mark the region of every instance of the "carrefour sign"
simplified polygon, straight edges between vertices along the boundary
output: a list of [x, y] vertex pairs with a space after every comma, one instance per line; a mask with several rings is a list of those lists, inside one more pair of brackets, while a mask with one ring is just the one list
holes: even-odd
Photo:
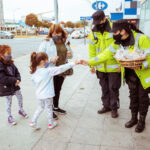
[[92, 8], [96, 10], [102, 10], [102, 11], [108, 8], [108, 4], [106, 2], [102, 1], [96, 1], [98, 2], [94, 2], [92, 5]]

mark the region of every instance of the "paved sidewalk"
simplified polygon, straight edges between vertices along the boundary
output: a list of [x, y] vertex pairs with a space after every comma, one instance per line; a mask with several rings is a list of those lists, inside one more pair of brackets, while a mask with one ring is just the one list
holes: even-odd
[[[98, 115], [97, 111], [101, 106], [101, 90], [98, 83], [96, 76], [91, 74], [88, 67], [80, 66], [74, 67], [74, 75], [66, 78], [61, 94], [60, 103], [61, 101], [61, 107], [67, 110], [67, 115], [59, 115], [58, 125], [59, 126], [52, 130], [47, 129], [47, 117], [45, 111], [41, 116], [38, 123], [41, 128], [39, 131], [35, 131], [30, 128], [28, 124], [31, 119], [23, 119], [17, 115], [17, 102], [14, 97], [12, 108], [12, 112], [14, 116], [18, 123], [18, 125], [12, 127], [7, 124], [6, 107], [4, 98], [0, 98], [0, 150], [150, 150], [150, 145], [149, 141], [150, 137], [150, 113], [148, 114], [146, 128], [144, 132], [140, 134], [134, 133], [134, 127], [130, 129], [125, 129], [124, 124], [130, 117], [130, 112], [128, 108], [129, 103], [128, 92], [127, 86], [120, 89], [120, 93], [121, 107], [119, 111], [120, 116], [116, 119], [112, 119], [110, 113], [102, 115]], [[29, 68], [29, 56], [26, 56], [19, 58], [15, 61], [21, 73], [22, 77], [22, 81], [21, 85], [24, 98], [24, 106], [25, 110], [31, 118], [36, 108], [36, 101], [34, 88], [30, 79]], [[73, 48], [75, 58], [88, 58], [88, 47], [81, 45]]]

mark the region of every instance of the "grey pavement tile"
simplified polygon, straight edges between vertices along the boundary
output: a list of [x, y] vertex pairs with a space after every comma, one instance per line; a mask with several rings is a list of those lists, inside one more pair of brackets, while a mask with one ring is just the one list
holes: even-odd
[[81, 117], [78, 123], [78, 127], [80, 128], [89, 129], [98, 129], [96, 130], [100, 129], [103, 130], [104, 126], [104, 118], [91, 117], [87, 117], [83, 116], [84, 117]]
[[123, 132], [125, 132], [130, 134], [131, 136], [131, 130], [130, 130], [126, 128], [125, 127], [124, 125], [126, 121], [125, 119], [117, 118], [112, 118], [110, 117], [108, 118], [109, 117], [105, 118], [104, 123], [104, 130], [107, 132], [112, 131], [116, 132], [114, 131], [120, 132], [118, 131]]
[[72, 144], [73, 143], [86, 144], [95, 145], [99, 146], [101, 144], [104, 132], [103, 131], [103, 130], [90, 129], [80, 128], [76, 128], [76, 130], [75, 130], [71, 139]]
[[102, 146], [101, 145], [100, 150], [133, 150], [132, 146], [131, 148], [129, 147], [120, 147], [106, 146]]
[[89, 145], [83, 144], [69, 143], [66, 149], [67, 150], [100, 150], [100, 146]]
[[135, 150], [150, 150], [150, 147], [148, 146], [149, 147], [145, 146], [136, 146], [132, 149]]
[[62, 124], [58, 124], [58, 126], [53, 129], [47, 129], [47, 132], [43, 135], [42, 140], [47, 140], [45, 139], [52, 140], [56, 140], [56, 141], [58, 140], [62, 142], [69, 142], [70, 139], [72, 135], [74, 129], [73, 128], [68, 126], [64, 126], [63, 124], [61, 125]]
[[84, 109], [85, 108], [80, 106], [76, 107], [78, 106], [74, 106], [71, 104], [67, 104], [64, 108], [66, 111], [67, 109], [67, 114], [69, 114], [75, 116], [81, 116]]
[[127, 148], [133, 147], [133, 141], [134, 141], [130, 133], [126, 132], [121, 132], [116, 130], [114, 131], [110, 131], [104, 132], [103, 136], [102, 145], [107, 146], [122, 147], [129, 147]]
[[127, 121], [131, 119], [131, 113], [129, 109], [125, 109], [121, 108], [117, 111], [119, 112], [119, 118], [124, 119]]
[[64, 115], [60, 115], [58, 116], [59, 118], [58, 123], [59, 121], [59, 125], [64, 126], [70, 127], [71, 128], [75, 128], [77, 125], [78, 121], [80, 117], [79, 116], [75, 116], [75, 114], [73, 117], [73, 115], [69, 113], [69, 114]]
[[95, 106], [94, 107], [91, 103], [91, 105], [88, 105], [86, 106], [82, 115], [84, 117], [92, 117], [101, 118], [105, 118], [107, 114], [108, 113], [104, 114], [100, 114], [102, 115], [98, 114], [97, 115], [97, 111], [101, 108], [100, 107], [99, 105]]
[[56, 140], [51, 141], [47, 139], [48, 140], [43, 139], [45, 140], [41, 140], [39, 143], [38, 142], [36, 146], [31, 149], [33, 150], [66, 150], [67, 144], [67, 143]]
[[137, 133], [133, 132], [132, 134], [134, 145], [134, 147], [139, 147], [139, 149], [142, 147], [146, 148], [142, 150], [144, 150], [149, 148], [150, 150], [150, 134], [148, 134], [148, 133], [144, 131], [145, 132], [139, 133]]

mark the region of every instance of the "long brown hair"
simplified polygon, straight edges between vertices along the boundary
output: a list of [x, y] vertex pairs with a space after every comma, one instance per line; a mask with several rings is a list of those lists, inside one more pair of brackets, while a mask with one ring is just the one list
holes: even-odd
[[39, 65], [42, 60], [44, 60], [42, 61], [48, 60], [48, 55], [46, 53], [42, 52], [37, 52], [39, 53], [33, 52], [32, 52], [30, 60], [31, 65], [30, 66], [31, 71], [30, 72], [32, 75], [36, 70], [37, 66]]
[[11, 53], [11, 47], [8, 45], [0, 45], [0, 61], [1, 61], [5, 64], [9, 65], [13, 63], [14, 61], [12, 59], [8, 61], [7, 61], [3, 59], [5, 53], [7, 52]]
[[60, 25], [61, 24], [52, 24], [51, 26], [46, 40], [50, 40], [48, 39], [52, 38], [53, 33], [62, 33], [63, 41], [65, 43], [68, 36], [67, 34]]

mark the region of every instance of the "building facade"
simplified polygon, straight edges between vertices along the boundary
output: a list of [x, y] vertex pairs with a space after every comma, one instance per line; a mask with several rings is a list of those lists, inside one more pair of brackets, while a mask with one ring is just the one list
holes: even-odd
[[140, 0], [123, 0], [123, 2], [121, 4], [119, 9], [116, 10], [118, 11], [111, 13], [111, 20], [114, 21], [122, 19], [124, 19], [128, 20], [128, 21], [133, 23], [137, 25], [137, 27], [139, 26], [140, 10]]
[[150, 0], [141, 0], [141, 7], [140, 22], [140, 28], [144, 33], [150, 37]]
[[0, 0], [0, 26], [3, 26], [4, 24], [4, 19], [3, 6], [3, 0]]

